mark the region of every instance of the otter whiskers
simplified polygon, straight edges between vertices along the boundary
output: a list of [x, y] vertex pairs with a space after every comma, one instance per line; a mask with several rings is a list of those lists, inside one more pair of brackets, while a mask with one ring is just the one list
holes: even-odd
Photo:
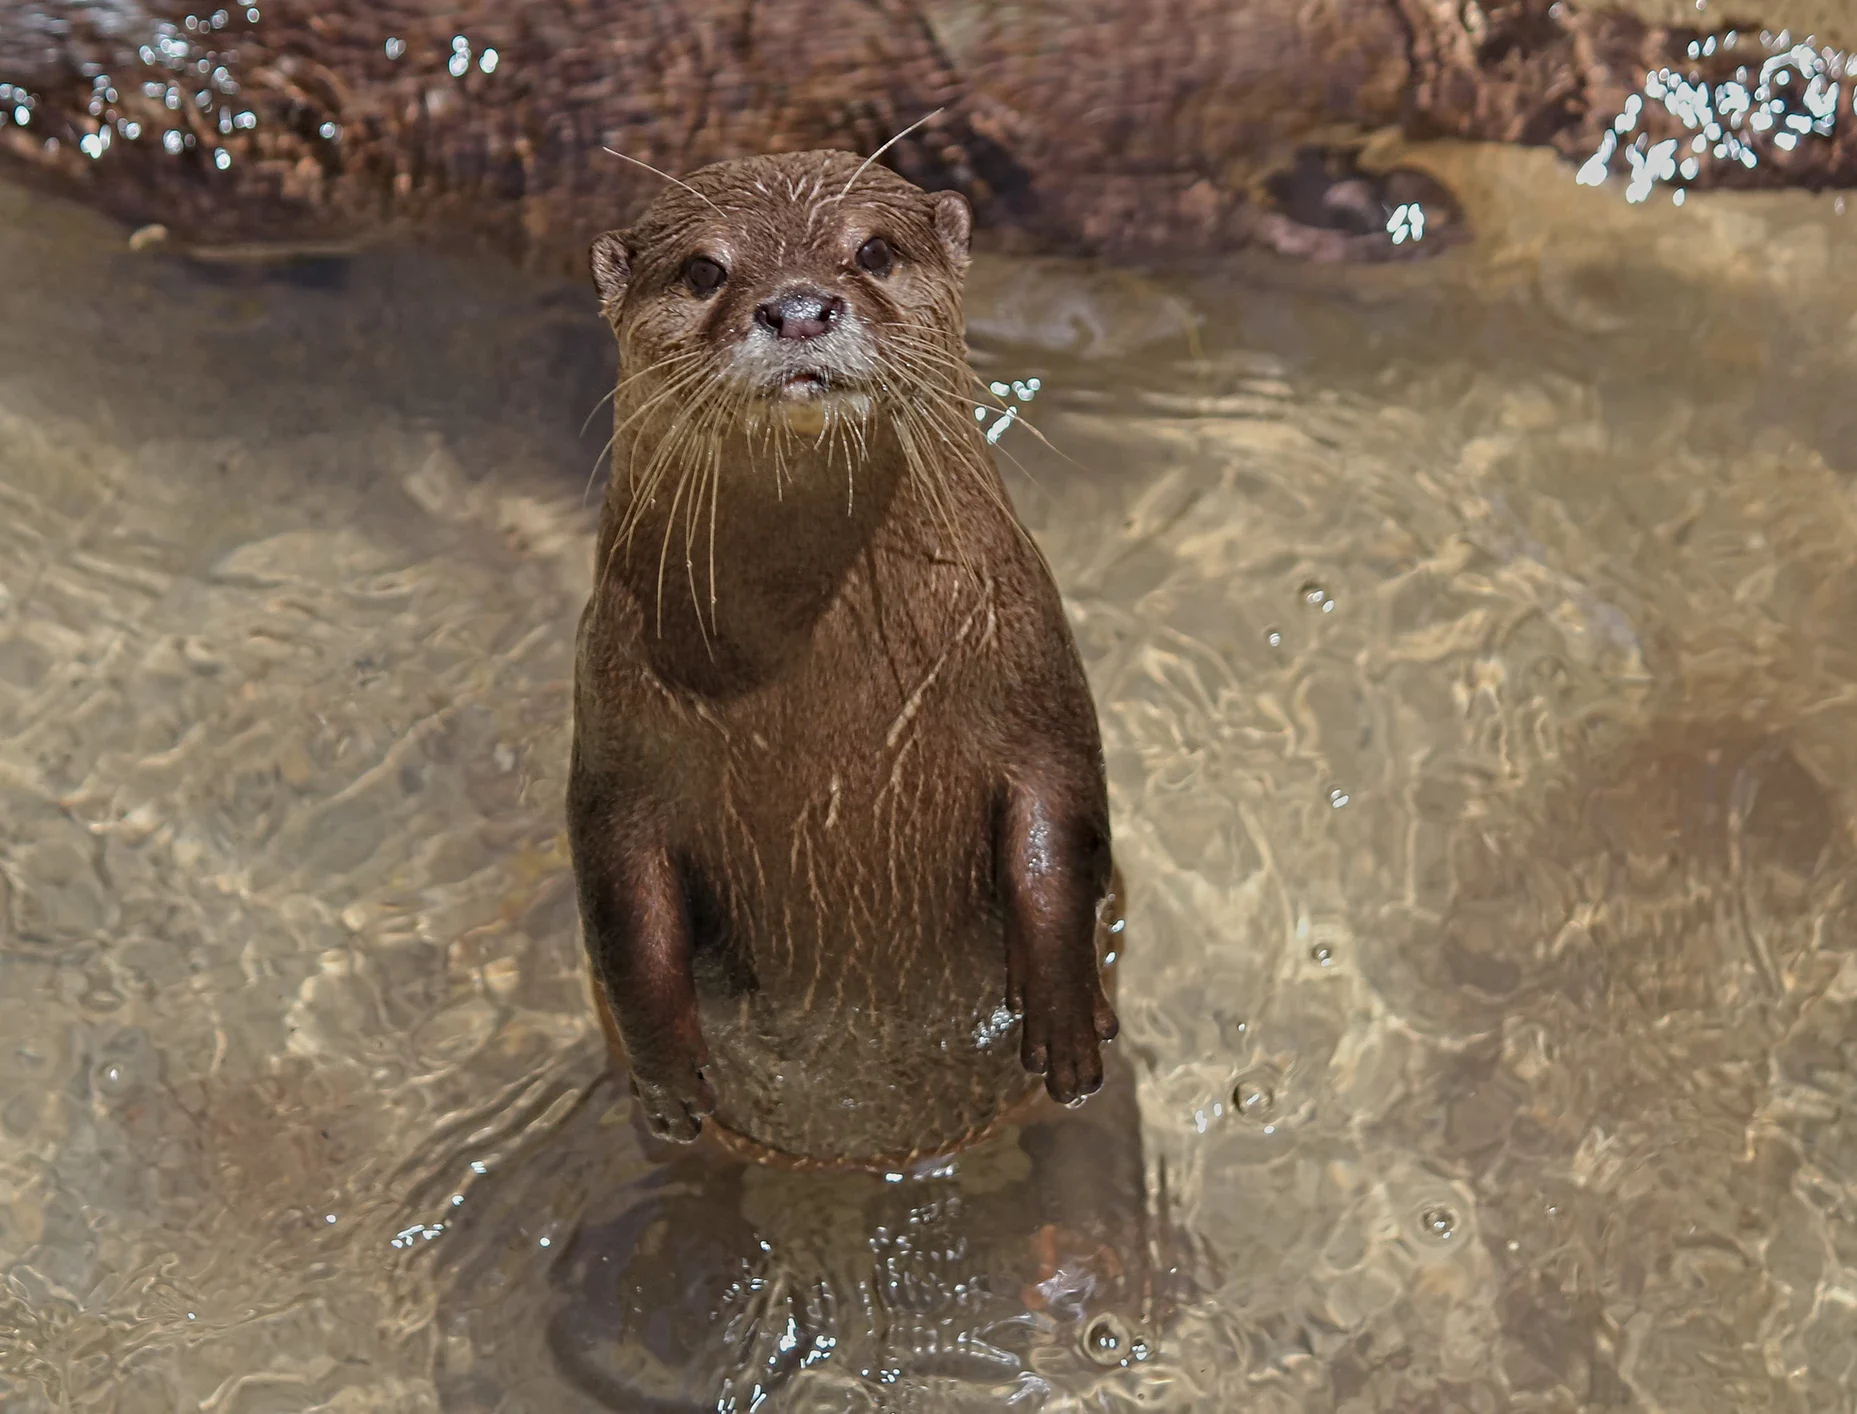
[[886, 151], [910, 133], [920, 128], [945, 111], [945, 108], [937, 108], [893, 135], [862, 161], [833, 200], [842, 200], [850, 191], [860, 176]]

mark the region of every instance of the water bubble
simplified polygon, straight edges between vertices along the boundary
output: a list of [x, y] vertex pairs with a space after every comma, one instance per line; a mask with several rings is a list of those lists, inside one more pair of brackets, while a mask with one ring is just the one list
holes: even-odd
[[1306, 607], [1327, 614], [1335, 611], [1336, 601], [1323, 586], [1313, 580], [1304, 584], [1299, 591], [1299, 596]]
[[1273, 1089], [1260, 1078], [1243, 1078], [1238, 1081], [1232, 1093], [1232, 1105], [1242, 1117], [1260, 1118], [1274, 1109], [1275, 1097]]
[[1283, 636], [1280, 630], [1274, 627], [1265, 629], [1264, 637], [1266, 644], [1273, 649], [1281, 647], [1283, 640]]
[[1352, 797], [1341, 786], [1330, 787], [1328, 794], [1328, 800], [1332, 808], [1339, 809], [1347, 805]]
[[1113, 1314], [1104, 1313], [1091, 1320], [1086, 1328], [1083, 1339], [1083, 1351], [1093, 1363], [1105, 1366], [1120, 1366], [1131, 1358], [1134, 1341], [1123, 1322]]
[[1459, 1196], [1441, 1187], [1432, 1187], [1413, 1197], [1403, 1225], [1409, 1241], [1439, 1257], [1453, 1255], [1470, 1244], [1473, 1224], [1471, 1215]]
[[105, 1101], [119, 1100], [131, 1093], [136, 1087], [137, 1077], [131, 1066], [119, 1060], [110, 1060], [99, 1064], [93, 1071], [92, 1082], [95, 1093]]

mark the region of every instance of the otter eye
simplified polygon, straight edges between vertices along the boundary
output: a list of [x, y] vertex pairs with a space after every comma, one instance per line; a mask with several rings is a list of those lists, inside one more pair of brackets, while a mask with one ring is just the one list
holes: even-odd
[[723, 285], [728, 277], [724, 266], [714, 259], [698, 255], [687, 261], [683, 271], [684, 282], [697, 295], [708, 295]]
[[856, 262], [859, 267], [874, 276], [883, 277], [890, 273], [894, 264], [894, 255], [888, 243], [882, 237], [871, 237], [856, 252]]

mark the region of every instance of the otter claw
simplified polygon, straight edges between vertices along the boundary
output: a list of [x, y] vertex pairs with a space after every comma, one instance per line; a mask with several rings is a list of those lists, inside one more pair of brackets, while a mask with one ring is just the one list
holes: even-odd
[[632, 1093], [639, 1101], [648, 1127], [655, 1135], [677, 1143], [692, 1143], [701, 1131], [702, 1117], [714, 1112], [716, 1098], [713, 1088], [699, 1070], [692, 1069], [676, 1081], [664, 1084], [641, 1080], [635, 1073], [631, 1078]]
[[1045, 1075], [1047, 1093], [1060, 1104], [1077, 1104], [1101, 1088], [1104, 1076], [1101, 1045], [1115, 1036], [1118, 1022], [1105, 999], [1097, 998], [1087, 1010], [1088, 1019], [1074, 1015], [1059, 1018], [1056, 1005], [1029, 1008], [1023, 1023], [1021, 1061], [1029, 1072]]
[[1066, 1105], [1076, 1105], [1101, 1088], [1103, 1081], [1103, 1068], [1099, 1046], [1093, 1041], [1085, 1047], [1073, 1051], [1066, 1049], [1053, 1058], [1046, 1071], [1046, 1088], [1053, 1100]]

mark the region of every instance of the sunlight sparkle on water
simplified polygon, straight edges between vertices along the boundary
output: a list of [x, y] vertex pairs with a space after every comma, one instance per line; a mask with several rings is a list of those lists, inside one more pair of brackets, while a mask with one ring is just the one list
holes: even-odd
[[[1663, 68], [1645, 72], [1641, 92], [1630, 95], [1595, 150], [1575, 174], [1579, 185], [1604, 185], [1622, 148], [1628, 169], [1625, 199], [1634, 205], [1646, 201], [1658, 185], [1695, 182], [1704, 174], [1704, 158], [1757, 168], [1765, 142], [1783, 152], [1794, 151], [1802, 140], [1834, 137], [1849, 59], [1843, 51], [1813, 48], [1811, 39], [1795, 43], [1787, 30], [1775, 35], [1763, 31], [1758, 42], [1769, 52], [1756, 71], [1746, 64], [1736, 68], [1733, 78], [1711, 83], [1700, 75]], [[1655, 141], [1639, 130], [1649, 100], [1694, 136], [1687, 144], [1691, 155], [1677, 162], [1678, 137]], [[1698, 61], [1735, 49], [1745, 36], [1730, 30], [1689, 43], [1688, 58]], [[1672, 198], [1680, 206], [1683, 198], [1680, 186]]]

